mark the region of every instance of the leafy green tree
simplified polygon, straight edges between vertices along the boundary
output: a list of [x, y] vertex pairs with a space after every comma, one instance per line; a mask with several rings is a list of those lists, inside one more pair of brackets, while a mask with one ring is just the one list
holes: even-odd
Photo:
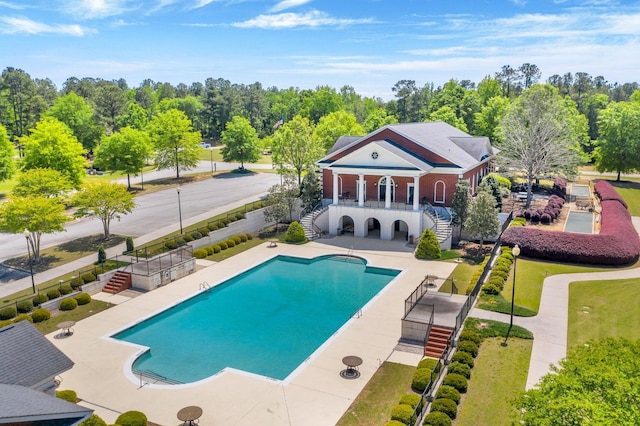
[[104, 136], [100, 144], [96, 149], [95, 156], [94, 166], [103, 169], [113, 172], [120, 171], [127, 174], [127, 188], [131, 189], [130, 174], [137, 176], [142, 170], [146, 161], [152, 155], [152, 146], [150, 138], [146, 132], [129, 127], [125, 127], [118, 132], [108, 136]]
[[499, 124], [503, 117], [510, 102], [507, 98], [500, 96], [495, 96], [488, 100], [487, 104], [481, 109], [481, 111], [475, 114], [475, 134], [479, 136], [487, 136], [492, 142], [501, 143], [501, 134], [499, 130]]
[[464, 132], [468, 132], [467, 127], [463, 119], [458, 117], [450, 106], [446, 105], [441, 107], [437, 110], [431, 113], [429, 117], [429, 121], [441, 121], [446, 123], [463, 131]]
[[388, 112], [381, 108], [377, 108], [368, 114], [364, 122], [363, 127], [365, 133], [369, 133], [390, 124], [396, 124], [399, 122], [395, 116], [388, 114]]
[[22, 167], [24, 171], [36, 168], [49, 168], [58, 171], [71, 182], [74, 187], [78, 187], [86, 173], [87, 160], [84, 156], [85, 152], [83, 147], [65, 124], [52, 117], [46, 117], [37, 123], [29, 136], [22, 137], [21, 141], [24, 147], [24, 157], [22, 161]]
[[55, 197], [60, 197], [73, 188], [72, 183], [57, 170], [36, 168], [28, 170], [20, 174], [16, 184], [12, 190], [12, 195], [20, 197], [25, 197], [32, 196], [48, 198]]
[[484, 190], [480, 190], [476, 196], [472, 200], [469, 206], [468, 216], [464, 223], [464, 227], [467, 232], [480, 240], [480, 254], [483, 250], [483, 243], [487, 238], [498, 234], [500, 230], [500, 221], [497, 214], [496, 201], [492, 194]]
[[301, 114], [302, 115], [309, 118], [313, 123], [318, 123], [321, 118], [331, 113], [343, 110], [344, 104], [340, 94], [338, 94], [334, 88], [327, 86], [318, 86], [303, 102], [303, 108]]
[[632, 102], [612, 102], [601, 112], [599, 121], [600, 135], [594, 154], [596, 170], [600, 172], [617, 172], [617, 178], [619, 182], [621, 173], [629, 173], [640, 169], [640, 103]]
[[270, 188], [266, 201], [267, 205], [264, 210], [264, 217], [267, 222], [275, 221], [278, 225], [282, 222], [291, 222], [293, 219], [293, 212], [298, 204], [298, 200], [299, 188], [295, 181], [295, 177], [290, 174], [285, 174], [284, 179], [282, 184], [275, 185]]
[[260, 148], [258, 138], [256, 131], [251, 125], [248, 119], [240, 116], [234, 116], [232, 120], [226, 124], [226, 128], [222, 133], [222, 142], [226, 145], [221, 149], [221, 153], [225, 162], [240, 161], [242, 170], [245, 162], [253, 163], [260, 159]]
[[189, 170], [197, 165], [199, 159], [201, 135], [197, 132], [193, 132], [191, 123], [183, 112], [173, 109], [163, 112], [161, 112], [153, 118], [149, 124], [148, 129], [151, 140], [155, 146], [156, 155], [155, 158], [155, 163], [158, 169], [176, 168], [176, 179], [180, 179], [180, 170]]
[[[536, 179], [548, 176], [560, 175], [573, 176], [581, 159], [578, 143], [579, 132], [576, 128], [576, 121], [572, 119], [574, 113], [554, 87], [548, 85], [535, 85], [525, 91], [508, 108], [500, 123], [501, 137], [500, 152], [497, 157], [498, 164], [508, 170], [523, 174], [528, 183], [526, 207], [530, 207], [532, 196], [532, 182]], [[582, 130], [586, 133], [586, 127]]]
[[521, 424], [526, 426], [541, 425], [636, 425], [640, 424], [640, 351], [640, 340], [632, 341], [608, 338], [597, 341], [590, 341], [587, 345], [575, 347], [559, 365], [551, 367], [551, 372], [543, 377], [537, 386], [527, 391], [517, 399], [516, 405], [520, 413]]
[[[599, 137], [598, 119], [600, 112], [606, 108], [610, 101], [608, 95], [604, 94], [594, 94], [587, 98], [583, 105], [582, 111], [588, 120], [589, 128], [589, 136], [592, 141], [597, 140]], [[594, 148], [590, 143], [589, 147], [583, 147], [583, 149], [587, 154], [591, 155]]]
[[0, 123], [0, 182], [11, 178], [14, 173], [16, 168], [14, 158], [15, 151], [13, 145], [9, 139], [5, 128]]
[[40, 245], [42, 234], [64, 231], [64, 224], [70, 219], [65, 212], [65, 206], [59, 197], [53, 197], [49, 198], [32, 196], [24, 197], [16, 197], [12, 196], [5, 202], [0, 204], [0, 230], [11, 233], [22, 234], [26, 228], [29, 232], [29, 241], [36, 264], [40, 259]]
[[111, 82], [101, 81], [96, 90], [96, 95], [93, 101], [96, 107], [96, 112], [99, 119], [109, 131], [114, 131], [116, 123], [116, 118], [125, 112], [128, 102], [124, 90], [118, 86], [115, 82]]
[[471, 200], [471, 194], [470, 183], [468, 179], [463, 180], [459, 180], [456, 184], [455, 190], [452, 201], [452, 224], [460, 227], [459, 230], [458, 238], [460, 238], [463, 227], [467, 217]]
[[365, 132], [362, 126], [356, 120], [354, 115], [345, 111], [337, 111], [322, 117], [314, 128], [313, 133], [314, 138], [318, 140], [325, 151], [329, 150], [340, 136], [363, 136]]
[[300, 197], [302, 202], [302, 206], [308, 210], [319, 204], [321, 202], [322, 192], [320, 182], [318, 175], [312, 166], [302, 180]]
[[115, 122], [117, 130], [126, 127], [128, 127], [139, 130], [144, 130], [149, 122], [149, 113], [141, 106], [135, 102], [130, 102], [127, 107], [127, 110], [122, 114], [116, 117]]
[[287, 166], [293, 167], [296, 172], [298, 181], [300, 185], [302, 172], [311, 168], [315, 161], [322, 157], [323, 151], [320, 140], [313, 135], [313, 129], [312, 125], [308, 119], [298, 115], [291, 120], [282, 125], [273, 136], [272, 148], [273, 154], [273, 162], [280, 168], [282, 173]]
[[105, 241], [110, 238], [110, 224], [115, 219], [120, 220], [121, 216], [130, 213], [135, 206], [134, 196], [124, 185], [113, 182], [99, 182], [85, 185], [81, 190], [77, 192], [73, 199], [73, 205], [77, 207], [75, 216], [82, 217], [96, 218], [100, 219], [103, 225], [103, 232]]
[[441, 247], [436, 235], [433, 231], [429, 229], [425, 229], [422, 234], [416, 248], [414, 255], [417, 259], [431, 259], [429, 260], [438, 259], [441, 257]]
[[479, 84], [478, 82], [477, 91], [480, 97], [481, 105], [486, 106], [490, 99], [498, 96], [502, 96], [502, 92], [498, 78], [493, 78], [489, 76], [485, 76]]
[[291, 243], [299, 243], [304, 242], [307, 240], [304, 229], [302, 225], [296, 221], [293, 221], [289, 226], [286, 233], [285, 237], [285, 241]]
[[45, 116], [51, 116], [64, 123], [70, 128], [74, 135], [87, 151], [92, 150], [98, 142], [103, 132], [94, 115], [93, 108], [82, 98], [73, 92], [58, 98]]
[[11, 67], [7, 67], [2, 73], [0, 80], [0, 91], [4, 93], [8, 102], [7, 120], [6, 125], [12, 139], [21, 137], [26, 134], [30, 127], [34, 126], [40, 115], [47, 108], [40, 96], [37, 95], [37, 89], [36, 85], [29, 75], [25, 71]]

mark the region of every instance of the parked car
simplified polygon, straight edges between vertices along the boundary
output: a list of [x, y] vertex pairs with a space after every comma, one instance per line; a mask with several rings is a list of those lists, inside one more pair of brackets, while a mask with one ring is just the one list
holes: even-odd
[[211, 144], [206, 142], [201, 142], [200, 145], [204, 148], [211, 148]]

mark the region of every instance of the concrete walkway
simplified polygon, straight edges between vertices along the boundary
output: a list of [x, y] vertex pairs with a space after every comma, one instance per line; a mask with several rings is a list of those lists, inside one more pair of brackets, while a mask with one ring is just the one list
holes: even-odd
[[[543, 287], [538, 315], [534, 317], [514, 317], [514, 324], [526, 328], [534, 334], [533, 346], [526, 385], [526, 389], [531, 389], [538, 383], [541, 377], [549, 373], [551, 365], [558, 365], [559, 361], [566, 357], [567, 351], [569, 296], [569, 284], [578, 281], [609, 280], [619, 280], [633, 278], [640, 278], [640, 268], [605, 272], [583, 273], [555, 275], [546, 278], [543, 283]], [[470, 317], [499, 321], [509, 323], [510, 315], [474, 308], [470, 313]]]

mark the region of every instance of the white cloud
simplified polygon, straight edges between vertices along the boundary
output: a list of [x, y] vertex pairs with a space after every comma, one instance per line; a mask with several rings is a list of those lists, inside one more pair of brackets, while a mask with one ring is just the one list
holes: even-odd
[[312, 0], [283, 0], [274, 5], [270, 10], [270, 12], [274, 12], [273, 13], [292, 8], [297, 7], [308, 3]]
[[280, 29], [300, 27], [310, 27], [343, 26], [357, 24], [370, 23], [374, 21], [370, 18], [357, 20], [353, 19], [340, 19], [332, 17], [323, 12], [315, 10], [304, 14], [291, 13], [287, 13], [268, 15], [260, 15], [255, 18], [242, 22], [233, 23], [232, 26], [243, 28]]
[[38, 34], [54, 34], [74, 36], [84, 36], [88, 34], [96, 33], [97, 31], [93, 29], [79, 26], [74, 24], [70, 25], [51, 25], [38, 22], [32, 20], [24, 17], [0, 17], [0, 32], [7, 34], [29, 34], [33, 35]]
[[0, 2], [0, 7], [4, 7], [9, 9], [18, 10], [22, 10], [26, 8], [24, 5], [17, 4], [9, 2], [1, 1]]
[[60, 9], [64, 12], [81, 19], [96, 19], [119, 15], [135, 8], [136, 7], [128, 6], [129, 0], [64, 0]]

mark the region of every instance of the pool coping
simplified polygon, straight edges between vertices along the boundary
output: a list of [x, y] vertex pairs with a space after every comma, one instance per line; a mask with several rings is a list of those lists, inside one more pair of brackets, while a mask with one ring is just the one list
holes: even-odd
[[[93, 409], [108, 423], [113, 423], [120, 411], [137, 410], [146, 413], [150, 421], [160, 424], [177, 424], [176, 412], [184, 406], [197, 405], [204, 409], [200, 424], [322, 425], [335, 424], [385, 359], [416, 365], [420, 355], [394, 352], [401, 330], [401, 319], [404, 312], [404, 300], [421, 281], [426, 273], [446, 278], [455, 267], [455, 263], [416, 260], [404, 242], [385, 242], [377, 240], [334, 237], [296, 246], [281, 244], [276, 248], [269, 248], [267, 243], [200, 270], [178, 281], [120, 304], [99, 314], [78, 322], [73, 338], [61, 340], [48, 335], [51, 341], [76, 363], [74, 368], [62, 375], [62, 388], [75, 390], [82, 400], [81, 404]], [[352, 318], [300, 367], [293, 373], [290, 381], [261, 380], [235, 371], [229, 371], [193, 384], [158, 388], [136, 384], [125, 376], [126, 363], [139, 349], [110, 341], [104, 337], [132, 322], [146, 317], [198, 292], [198, 285], [214, 272], [217, 281], [222, 281], [277, 254], [311, 258], [326, 254], [345, 254], [346, 247], [354, 246], [355, 254], [366, 259], [369, 265], [403, 270], [400, 274], [368, 303], [360, 318]], [[360, 368], [361, 377], [356, 380], [345, 380], [338, 375], [344, 367], [341, 361], [345, 355], [359, 355], [364, 361]]]

